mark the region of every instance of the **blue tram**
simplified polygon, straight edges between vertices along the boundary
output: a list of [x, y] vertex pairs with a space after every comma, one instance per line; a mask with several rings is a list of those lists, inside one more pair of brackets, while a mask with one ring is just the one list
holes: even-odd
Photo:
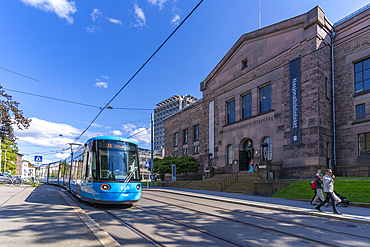
[[103, 136], [91, 138], [72, 155], [64, 160], [40, 166], [40, 178], [41, 182], [63, 186], [84, 201], [107, 204], [130, 203], [138, 201], [141, 196], [141, 185], [138, 156], [138, 151], [137, 144], [129, 139], [118, 137]]

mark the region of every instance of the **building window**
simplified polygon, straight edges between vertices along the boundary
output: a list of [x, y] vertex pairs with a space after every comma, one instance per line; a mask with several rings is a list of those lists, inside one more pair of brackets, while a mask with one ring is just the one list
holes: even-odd
[[174, 146], [178, 146], [178, 133], [174, 133]]
[[195, 145], [197, 146], [194, 146], [194, 153], [199, 153], [199, 145]]
[[260, 111], [261, 113], [266, 111], [271, 110], [271, 84], [268, 85], [264, 87], [260, 88]]
[[271, 137], [267, 137], [262, 141], [261, 145], [262, 151], [262, 160], [265, 161], [271, 161], [272, 159], [272, 141]]
[[233, 164], [234, 156], [233, 146], [231, 145], [229, 145], [227, 149], [227, 164]]
[[356, 117], [357, 119], [362, 118], [366, 117], [365, 116], [365, 104], [359, 104], [361, 105], [357, 105], [356, 108]]
[[329, 99], [328, 90], [328, 78], [325, 77], [325, 95], [327, 99]]
[[199, 125], [200, 124], [194, 126], [194, 141], [198, 141], [199, 139]]
[[183, 153], [184, 157], [186, 155], [188, 155], [188, 148], [184, 148], [186, 149], [183, 149]]
[[250, 117], [252, 114], [252, 96], [250, 92], [242, 97], [242, 118]]
[[248, 67], [248, 61], [246, 58], [242, 63], [242, 69], [244, 69]]
[[369, 133], [359, 134], [358, 139], [359, 152], [359, 156], [370, 156], [370, 131]]
[[232, 101], [227, 103], [227, 123], [230, 123], [235, 122], [235, 100]]
[[356, 93], [360, 92], [364, 90], [369, 90], [370, 88], [370, 58], [367, 59], [357, 63], [355, 63], [355, 89]]
[[188, 129], [184, 129], [186, 130], [183, 130], [183, 143], [186, 144], [188, 143]]
[[174, 151], [174, 157], [178, 157], [178, 151]]

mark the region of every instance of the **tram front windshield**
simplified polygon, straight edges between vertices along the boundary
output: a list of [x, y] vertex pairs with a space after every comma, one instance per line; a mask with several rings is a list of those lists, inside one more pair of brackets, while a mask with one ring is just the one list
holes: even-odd
[[133, 174], [131, 180], [140, 180], [138, 164], [137, 145], [127, 142], [120, 141], [116, 141], [98, 140], [98, 158], [100, 167], [99, 176], [100, 180], [120, 181], [124, 181], [136, 167], [138, 168]]

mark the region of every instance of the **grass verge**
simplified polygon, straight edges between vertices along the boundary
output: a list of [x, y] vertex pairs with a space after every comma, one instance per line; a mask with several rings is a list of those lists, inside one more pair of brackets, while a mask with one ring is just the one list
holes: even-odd
[[[343, 180], [346, 178], [342, 178], [335, 181], [334, 186], [336, 192], [342, 195], [347, 198], [351, 202], [355, 202], [370, 203], [370, 180]], [[273, 197], [289, 199], [307, 199], [311, 200], [314, 195], [314, 193], [310, 186], [311, 179], [310, 181], [296, 181], [285, 188], [281, 189], [274, 194]]]
[[[143, 188], [144, 186], [144, 189], [147, 185], [150, 186], [151, 186], [151, 182], [141, 182]], [[155, 187], [156, 187], [158, 183], [157, 181], [153, 181], [154, 188]]]

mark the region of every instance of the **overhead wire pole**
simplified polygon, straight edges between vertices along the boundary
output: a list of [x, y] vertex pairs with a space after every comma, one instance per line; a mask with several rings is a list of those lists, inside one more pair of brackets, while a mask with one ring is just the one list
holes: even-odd
[[153, 113], [151, 113], [151, 187], [153, 187], [153, 173], [154, 175], [153, 171], [154, 165], [153, 160], [154, 144], [153, 146], [154, 142], [153, 144], [154, 139], [153, 134], [154, 134], [153, 131]]
[[82, 133], [75, 139], [76, 141], [80, 139], [85, 132], [87, 131], [100, 115], [121, 92], [136, 76], [146, 65], [156, 54], [165, 44], [173, 35], [183, 24], [199, 6], [203, 1], [204, 0], [201, 0], [193, 9], [176, 28], [166, 39], [157, 49], [146, 61], [135, 73], [125, 84], [113, 97], [99, 112], [97, 115]]
[[259, 29], [261, 29], [261, 11], [260, 4], [260, 0], [259, 1]]

